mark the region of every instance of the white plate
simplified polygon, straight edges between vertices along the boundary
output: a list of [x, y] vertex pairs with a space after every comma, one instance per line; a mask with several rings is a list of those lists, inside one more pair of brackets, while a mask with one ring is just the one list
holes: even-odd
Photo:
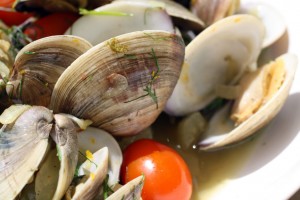
[[[209, 200], [213, 199], [232, 200], [281, 200], [290, 198], [300, 187], [300, 96], [300, 71], [298, 68], [295, 80], [288, 99], [278, 116], [264, 129], [262, 134], [260, 134], [255, 142], [255, 147], [252, 151], [241, 169], [233, 175], [226, 178], [220, 186], [210, 195]], [[287, 23], [288, 31], [288, 41], [289, 47], [288, 51], [295, 53], [300, 60], [300, 2], [293, 0], [271, 0], [273, 1], [263, 0], [256, 1], [250, 0], [241, 0], [242, 3], [249, 2], [262, 2], [271, 5], [281, 13]]]

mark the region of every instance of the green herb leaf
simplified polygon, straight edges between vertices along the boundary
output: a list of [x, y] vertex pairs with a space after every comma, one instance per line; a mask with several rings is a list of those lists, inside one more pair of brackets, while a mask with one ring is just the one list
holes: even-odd
[[104, 181], [103, 186], [103, 198], [106, 199], [107, 199], [111, 192], [112, 193], [114, 192], [110, 186], [108, 185], [109, 175], [108, 173]]
[[116, 11], [104, 11], [88, 10], [83, 8], [79, 8], [79, 14], [82, 15], [96, 15], [113, 16], [134, 16], [133, 13], [127, 13]]
[[63, 160], [62, 159], [61, 151], [59, 146], [57, 145], [56, 144], [57, 154], [59, 161]]
[[160, 68], [157, 57], [156, 56], [154, 49], [152, 47], [151, 51], [150, 55], [151, 55], [155, 62], [155, 63], [157, 70], [152, 72], [151, 74], [151, 78], [147, 85], [146, 86], [143, 90], [144, 91], [147, 93], [136, 98], [125, 102], [126, 103], [128, 103], [144, 97], [149, 96], [153, 99], [152, 100], [156, 103], [156, 107], [158, 110], [158, 100], [155, 89], [154, 90], [153, 85], [156, 79], [159, 78]]
[[84, 154], [80, 151], [79, 150], [79, 154], [85, 158], [89, 161], [96, 166], [96, 169], [98, 167], [96, 163], [91, 160]]
[[208, 105], [203, 109], [202, 108], [201, 113], [204, 117], [204, 118], [209, 119], [220, 109], [229, 101], [221, 98], [217, 98], [214, 100]]
[[36, 52], [29, 51], [25, 51], [24, 54], [28, 55], [32, 55], [36, 53]]

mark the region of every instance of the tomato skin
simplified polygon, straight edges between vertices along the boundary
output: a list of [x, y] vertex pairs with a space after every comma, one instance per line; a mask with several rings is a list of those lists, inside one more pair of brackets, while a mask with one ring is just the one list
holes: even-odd
[[175, 150], [172, 149], [151, 139], [142, 139], [133, 143], [126, 148], [123, 155], [124, 160], [121, 169], [121, 180], [124, 184], [128, 182], [141, 174], [145, 174], [145, 182], [142, 193], [143, 200], [171, 200], [175, 199], [186, 200], [190, 199], [192, 192], [192, 179], [188, 168], [184, 161]]
[[24, 21], [30, 17], [34, 16], [33, 15], [29, 13], [23, 13], [12, 11], [10, 11], [0, 10], [0, 18], [7, 26], [18, 25], [22, 24]]
[[25, 34], [33, 40], [36, 40], [45, 37], [55, 35], [61, 35], [65, 33], [65, 32], [79, 17], [78, 15], [71, 13], [54, 13], [47, 16], [41, 18], [32, 24], [27, 27], [24, 31]]
[[11, 8], [12, 8], [13, 4], [14, 4], [15, 0], [1, 0], [0, 3], [0, 7]]

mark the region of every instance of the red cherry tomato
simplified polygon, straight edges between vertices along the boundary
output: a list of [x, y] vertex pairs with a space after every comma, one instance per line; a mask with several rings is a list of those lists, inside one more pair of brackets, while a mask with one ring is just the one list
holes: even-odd
[[124, 159], [121, 169], [121, 180], [124, 184], [142, 174], [145, 176], [145, 181], [142, 193], [143, 200], [172, 200], [176, 199], [185, 200], [189, 200], [192, 193], [192, 180], [190, 172], [185, 162], [176, 151], [162, 144], [150, 139], [142, 139], [131, 144], [125, 149], [123, 157]]
[[35, 22], [27, 27], [24, 31], [24, 33], [32, 39], [35, 40], [45, 37], [53, 35], [59, 35], [64, 34], [64, 33], [73, 23], [73, 22], [77, 20], [79, 16], [71, 13], [54, 13], [39, 19]]
[[13, 4], [14, 4], [15, 0], [1, 0], [0, 3], [0, 7], [12, 8]]
[[6, 25], [10, 26], [15, 25], [19, 25], [25, 21], [27, 19], [33, 15], [29, 13], [22, 13], [13, 11], [12, 8], [15, 1], [16, 0], [0, 0], [0, 8], [4, 8], [5, 9], [0, 9], [0, 20], [2, 20]]
[[22, 23], [27, 19], [33, 15], [29, 13], [23, 13], [12, 11], [4, 10], [0, 10], [0, 20], [1, 20], [8, 26], [16, 25], [20, 25]]

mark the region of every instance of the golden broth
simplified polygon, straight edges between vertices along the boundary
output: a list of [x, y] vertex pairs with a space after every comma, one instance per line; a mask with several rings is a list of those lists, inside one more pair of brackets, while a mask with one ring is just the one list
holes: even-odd
[[177, 150], [182, 156], [190, 169], [193, 180], [193, 193], [192, 200], [204, 200], [208, 199], [220, 188], [227, 182], [225, 181], [233, 178], [240, 170], [254, 148], [257, 140], [256, 137], [242, 144], [226, 149], [213, 152], [208, 152], [200, 151], [195, 148], [184, 149], [180, 144], [176, 137], [176, 123], [163, 113], [152, 126], [153, 139], [168, 145]]

